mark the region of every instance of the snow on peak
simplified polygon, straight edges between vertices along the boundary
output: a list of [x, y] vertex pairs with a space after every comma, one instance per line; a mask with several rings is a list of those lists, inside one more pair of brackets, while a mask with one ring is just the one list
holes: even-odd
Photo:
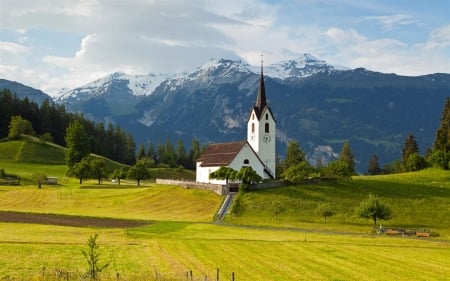
[[292, 60], [283, 61], [269, 65], [264, 67], [264, 74], [270, 77], [284, 79], [291, 77], [307, 77], [319, 72], [331, 70], [336, 69], [331, 65], [322, 60], [319, 59], [308, 53], [304, 54], [304, 55]]

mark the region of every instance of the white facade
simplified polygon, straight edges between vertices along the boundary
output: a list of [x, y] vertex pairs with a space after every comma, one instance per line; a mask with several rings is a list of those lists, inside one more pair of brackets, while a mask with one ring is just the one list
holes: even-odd
[[[239, 171], [242, 167], [246, 166], [250, 166], [263, 178], [268, 178], [268, 175], [264, 171], [264, 165], [251, 147], [247, 142], [239, 152], [228, 166], [229, 167], [237, 171]], [[226, 184], [226, 180], [209, 179], [209, 175], [220, 168], [220, 166], [202, 166], [202, 162], [197, 162], [196, 173], [196, 181], [198, 182], [218, 184]]]
[[276, 123], [271, 112], [267, 106], [261, 113], [259, 120], [254, 108], [252, 111], [247, 125], [247, 141], [253, 148], [263, 163], [272, 175], [275, 176], [276, 168]]

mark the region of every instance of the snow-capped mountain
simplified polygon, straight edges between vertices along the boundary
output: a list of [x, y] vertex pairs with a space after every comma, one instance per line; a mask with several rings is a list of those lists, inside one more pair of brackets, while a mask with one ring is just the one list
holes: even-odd
[[69, 111], [82, 112], [87, 116], [93, 119], [102, 121], [105, 120], [111, 120], [111, 116], [126, 114], [132, 112], [135, 104], [145, 96], [151, 94], [158, 85], [169, 77], [169, 75], [159, 74], [131, 75], [120, 72], [116, 72], [75, 89], [65, 92], [55, 100], [58, 103], [64, 104]]
[[[358, 171], [363, 171], [371, 154], [376, 154], [382, 163], [389, 163], [400, 156], [394, 154], [401, 151], [402, 140], [412, 131], [423, 149], [431, 143], [435, 133], [429, 124], [437, 124], [439, 119], [438, 109], [450, 90], [450, 74], [438, 74], [416, 77], [407, 77], [361, 69], [347, 70], [333, 66], [307, 53], [299, 58], [263, 66], [267, 99], [277, 121], [277, 150], [282, 155], [289, 139], [299, 140], [312, 163], [319, 160], [325, 162], [336, 155], [341, 148], [340, 140], [348, 140], [356, 157]], [[194, 137], [202, 143], [245, 140], [246, 125], [250, 108], [255, 102], [260, 76], [261, 66], [251, 66], [239, 60], [218, 59], [209, 61], [188, 73], [173, 75], [131, 75], [115, 73], [67, 93], [58, 100], [64, 104], [68, 110], [81, 112], [86, 116], [95, 120], [116, 123], [133, 135], [137, 143], [163, 143], [168, 137], [171, 141], [182, 139], [187, 145]], [[421, 113], [411, 115], [412, 111]]]
[[126, 91], [135, 96], [144, 96], [151, 93], [161, 82], [167, 79], [171, 75], [163, 74], [157, 74], [151, 73], [144, 75], [131, 75], [120, 72], [116, 72], [77, 88], [63, 93], [56, 99], [56, 102], [62, 102], [73, 99], [81, 101], [90, 98], [107, 94], [114, 81], [123, 81], [126, 86]]
[[[308, 77], [314, 74], [321, 72], [336, 70], [336, 68], [323, 60], [317, 58], [310, 54], [304, 54], [304, 55], [295, 59], [291, 60], [283, 61], [266, 66], [264, 66], [264, 75], [269, 77], [281, 79], [282, 80], [293, 77], [301, 78]], [[252, 66], [251, 69], [256, 73], [260, 72], [260, 68]]]

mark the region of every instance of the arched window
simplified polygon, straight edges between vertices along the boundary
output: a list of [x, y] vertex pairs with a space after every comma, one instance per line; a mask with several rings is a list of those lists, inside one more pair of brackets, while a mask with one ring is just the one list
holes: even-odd
[[265, 133], [269, 133], [269, 123], [265, 123]]
[[266, 120], [268, 120], [268, 114], [267, 112], [265, 116]]
[[254, 133], [255, 131], [255, 125], [253, 122], [251, 125], [251, 132]]
[[243, 162], [243, 164], [248, 165], [249, 165], [249, 160], [247, 159], [246, 158]]

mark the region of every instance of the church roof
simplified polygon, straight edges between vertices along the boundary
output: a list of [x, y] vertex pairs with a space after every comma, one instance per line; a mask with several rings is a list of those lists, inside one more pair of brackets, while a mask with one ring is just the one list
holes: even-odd
[[267, 107], [270, 112], [273, 118], [273, 114], [270, 108], [267, 104], [265, 89], [264, 77], [263, 72], [263, 65], [261, 64], [260, 82], [259, 83], [258, 93], [256, 101], [255, 106], [253, 106], [253, 110], [255, 111], [257, 119], [260, 120], [262, 114], [265, 108]]
[[201, 155], [197, 161], [197, 162], [201, 162], [201, 167], [216, 166], [228, 166], [247, 143], [247, 141], [240, 141], [236, 142], [222, 143], [214, 144], [210, 144], [206, 149]]
[[260, 81], [258, 91], [258, 93], [255, 106], [258, 110], [257, 114], [260, 115], [263, 110], [267, 105], [266, 99], [265, 88], [263, 72], [263, 66], [261, 65]]

